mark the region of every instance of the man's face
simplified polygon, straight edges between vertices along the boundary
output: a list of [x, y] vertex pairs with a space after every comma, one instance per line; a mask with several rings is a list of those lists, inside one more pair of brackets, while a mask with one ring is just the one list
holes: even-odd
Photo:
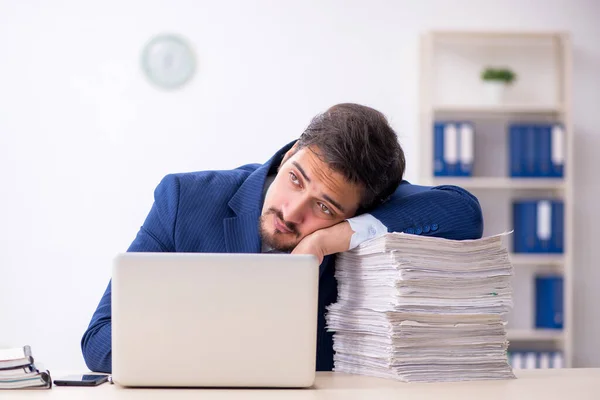
[[359, 205], [362, 189], [360, 185], [350, 183], [340, 174], [329, 168], [327, 164], [318, 158], [318, 148], [304, 148], [294, 153], [294, 147], [285, 156], [276, 177], [266, 193], [260, 221], [260, 230], [263, 243], [269, 246], [282, 251], [291, 251], [306, 236], [316, 231], [333, 225], [355, 215]]

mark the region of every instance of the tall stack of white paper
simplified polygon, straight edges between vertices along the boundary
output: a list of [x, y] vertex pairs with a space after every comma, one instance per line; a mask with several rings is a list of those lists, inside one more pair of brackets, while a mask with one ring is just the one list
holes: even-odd
[[512, 306], [510, 281], [512, 267], [501, 235], [476, 240], [458, 241], [398, 233], [393, 233], [364, 243], [351, 251], [338, 255], [336, 266], [336, 277], [338, 281], [338, 302], [330, 305], [326, 316], [328, 329], [334, 332], [334, 371], [368, 375], [410, 381], [453, 381], [515, 378], [507, 358], [507, 345], [505, 315]]

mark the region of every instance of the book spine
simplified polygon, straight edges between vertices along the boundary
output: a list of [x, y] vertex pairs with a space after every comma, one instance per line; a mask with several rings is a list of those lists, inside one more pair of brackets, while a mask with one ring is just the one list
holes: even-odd
[[539, 205], [537, 200], [521, 200], [513, 202], [513, 224], [514, 228], [513, 243], [513, 251], [517, 253], [536, 253], [542, 251], [542, 241], [548, 237], [549, 228], [547, 218], [548, 213], [547, 204], [543, 203]]
[[529, 351], [525, 353], [525, 368], [528, 369], [536, 369], [538, 368], [537, 359], [537, 354], [534, 352]]
[[535, 251], [545, 253], [551, 252], [552, 240], [553, 234], [552, 229], [553, 213], [552, 215], [553, 207], [551, 202], [547, 200], [541, 200], [537, 202], [536, 219], [536, 242]]
[[520, 352], [515, 352], [512, 354], [511, 361], [511, 365], [513, 369], [523, 369], [524, 365], [523, 360], [523, 354]]
[[509, 127], [509, 141], [510, 157], [509, 161], [510, 169], [510, 177], [520, 177], [523, 175], [522, 154], [522, 145], [521, 126], [512, 123]]
[[525, 146], [525, 169], [527, 177], [536, 177], [538, 173], [537, 162], [536, 164], [537, 159], [536, 154], [537, 154], [536, 145], [536, 133], [535, 126], [530, 124], [525, 126], [524, 125]]
[[551, 126], [547, 124], [539, 125], [538, 124], [537, 131], [539, 146], [540, 174], [540, 176], [545, 177], [552, 177], [551, 154]]
[[434, 176], [447, 176], [447, 170], [444, 157], [444, 123], [436, 122], [434, 125]]
[[552, 368], [563, 368], [564, 366], [564, 357], [562, 352], [554, 352], [552, 356], [552, 360], [551, 365], [552, 363]]
[[549, 352], [542, 352], [538, 354], [539, 360], [539, 368], [542, 369], [549, 369], [551, 364], [550, 362], [551, 360], [551, 356]]
[[552, 202], [552, 225], [551, 252], [554, 253], [564, 253], [564, 202], [561, 200], [556, 200]]
[[562, 178], [564, 174], [564, 169], [565, 153], [564, 149], [565, 145], [564, 139], [565, 137], [564, 130], [563, 126], [559, 124], [554, 124], [551, 129], [551, 153], [552, 175], [553, 177]]
[[472, 124], [468, 122], [461, 123], [460, 136], [460, 176], [472, 176], [472, 172], [474, 160], [474, 128]]
[[513, 228], [514, 232], [512, 236], [513, 240], [513, 247], [512, 251], [515, 253], [524, 253], [525, 236], [524, 221], [522, 215], [522, 206], [520, 202], [514, 202], [512, 206], [512, 210]]
[[447, 170], [449, 176], [456, 176], [457, 174], [458, 164], [459, 160], [458, 155], [458, 131], [457, 127], [455, 123], [446, 123], [444, 130], [444, 159], [446, 164]]
[[560, 276], [537, 276], [535, 281], [536, 307], [535, 311], [536, 319], [536, 328], [549, 329], [562, 329], [564, 317], [563, 312], [563, 278]]

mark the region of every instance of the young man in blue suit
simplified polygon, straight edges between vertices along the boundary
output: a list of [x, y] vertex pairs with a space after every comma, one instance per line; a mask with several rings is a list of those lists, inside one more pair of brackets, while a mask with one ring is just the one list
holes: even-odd
[[[324, 308], [337, 300], [337, 284], [334, 276], [335, 254], [355, 247], [365, 240], [390, 232], [402, 232], [460, 240], [480, 238], [483, 230], [481, 209], [477, 199], [463, 189], [453, 186], [424, 187], [412, 185], [402, 179], [405, 167], [405, 157], [394, 132], [383, 115], [374, 109], [356, 104], [340, 104], [315, 117], [298, 140], [279, 150], [267, 163], [247, 165], [228, 171], [208, 171], [167, 175], [155, 189], [155, 201], [144, 223], [128, 250], [132, 252], [208, 252], [253, 253], [276, 251], [315, 255], [321, 260], [320, 271], [317, 344], [317, 370], [331, 370], [333, 366], [332, 334], [325, 330]], [[111, 372], [111, 287], [109, 283], [81, 343], [86, 364], [92, 371]]]

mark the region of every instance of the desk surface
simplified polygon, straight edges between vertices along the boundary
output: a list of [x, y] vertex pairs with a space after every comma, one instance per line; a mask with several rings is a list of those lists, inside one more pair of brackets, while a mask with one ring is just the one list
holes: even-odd
[[[600, 369], [551, 369], [547, 370], [515, 370], [518, 380], [441, 383], [405, 383], [369, 377], [336, 373], [318, 373], [314, 388], [308, 389], [131, 389], [105, 383], [100, 386], [88, 388], [78, 387], [54, 387], [50, 390], [0, 391], [0, 399], [78, 399], [129, 400], [178, 399], [227, 400], [231, 399], [282, 400], [330, 400], [376, 399], [411, 400], [423, 399], [432, 400], [447, 399], [451, 400], [478, 399], [486, 400], [523, 399], [537, 399], [550, 400], [557, 399], [596, 400], [600, 399]], [[52, 374], [57, 378], [64, 374]]]

